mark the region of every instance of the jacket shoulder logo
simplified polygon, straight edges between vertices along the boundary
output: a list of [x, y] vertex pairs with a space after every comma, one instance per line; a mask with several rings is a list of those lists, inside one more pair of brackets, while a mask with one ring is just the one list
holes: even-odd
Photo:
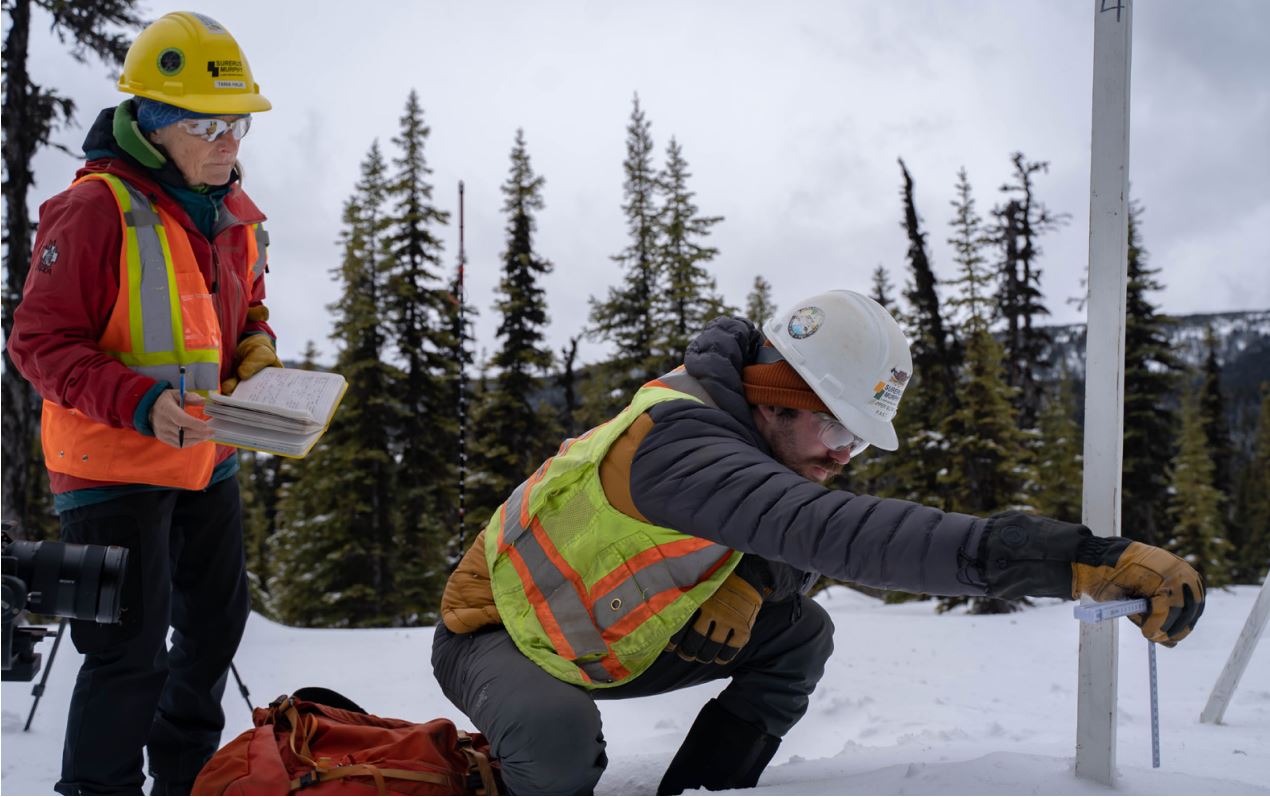
[[46, 245], [41, 252], [38, 267], [39, 271], [46, 273], [50, 273], [59, 256], [59, 251], [55, 241]]

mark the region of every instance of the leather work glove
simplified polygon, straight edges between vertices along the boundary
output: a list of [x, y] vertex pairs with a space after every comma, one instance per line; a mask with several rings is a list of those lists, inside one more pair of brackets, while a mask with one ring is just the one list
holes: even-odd
[[273, 340], [266, 334], [253, 334], [242, 339], [237, 346], [235, 357], [236, 368], [235, 375], [223, 380], [221, 384], [221, 394], [231, 394], [240, 381], [248, 379], [266, 367], [284, 367], [277, 356]]
[[671, 638], [666, 650], [675, 651], [683, 660], [704, 663], [728, 664], [737, 655], [750, 638], [751, 630], [763, 602], [761, 594], [740, 575], [732, 573], [723, 583], [702, 605], [690, 621]]
[[1098, 601], [1138, 598], [1148, 598], [1150, 611], [1130, 617], [1147, 639], [1171, 647], [1190, 633], [1204, 609], [1205, 590], [1202, 578], [1194, 568], [1182, 559], [1164, 549], [1121, 538], [1113, 538], [1097, 556], [1083, 556], [1072, 564], [1072, 598], [1078, 598], [1083, 593]]

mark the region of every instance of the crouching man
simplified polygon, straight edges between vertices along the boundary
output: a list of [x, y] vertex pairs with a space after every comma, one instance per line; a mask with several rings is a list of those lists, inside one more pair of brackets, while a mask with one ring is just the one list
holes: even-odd
[[898, 325], [881, 306], [857, 292], [833, 291], [809, 298], [759, 331], [743, 319], [718, 318], [691, 344], [683, 367], [643, 386], [615, 418], [564, 444], [500, 506], [446, 585], [432, 656], [434, 672], [448, 698], [487, 735], [512, 793], [584, 794], [592, 791], [608, 762], [596, 700], [647, 696], [725, 678], [731, 682], [702, 709], [660, 784], [659, 793], [753, 787], [785, 735], [801, 719], [832, 650], [832, 623], [819, 604], [801, 597], [819, 573], [869, 586], [946, 596], [1148, 597], [1152, 609], [1134, 619], [1148, 638], [1171, 646], [1188, 634], [1204, 608], [1204, 585], [1192, 567], [1164, 550], [1119, 538], [1097, 538], [1084, 526], [1012, 512], [983, 519], [821, 486], [869, 445], [894, 451], [899, 443], [891, 422], [912, 369], [908, 344]]

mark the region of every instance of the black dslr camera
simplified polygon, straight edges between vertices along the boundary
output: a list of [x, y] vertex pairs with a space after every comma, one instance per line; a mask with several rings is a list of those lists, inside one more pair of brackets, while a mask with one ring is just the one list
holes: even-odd
[[39, 542], [12, 540], [9, 533], [15, 524], [6, 520], [3, 525], [2, 575], [3, 607], [3, 647], [0, 659], [3, 681], [31, 681], [39, 669], [42, 656], [34, 651], [34, 645], [48, 633], [44, 628], [16, 626], [23, 611], [102, 623], [118, 623], [121, 616], [121, 601], [128, 550], [117, 546], [85, 545], [45, 541]]

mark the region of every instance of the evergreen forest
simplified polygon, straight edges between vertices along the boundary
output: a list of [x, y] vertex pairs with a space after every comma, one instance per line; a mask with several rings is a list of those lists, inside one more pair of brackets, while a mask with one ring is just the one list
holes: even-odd
[[[489, 306], [472, 306], [464, 290], [454, 213], [437, 202], [428, 159], [429, 123], [415, 91], [403, 103], [397, 128], [368, 143], [343, 206], [338, 258], [327, 266], [340, 294], [328, 307], [335, 358], [321, 363], [315, 341], [295, 367], [339, 371], [350, 386], [329, 432], [308, 458], [295, 460], [241, 451], [239, 476], [246, 513], [248, 565], [256, 610], [285, 624], [319, 627], [434, 625], [447, 573], [502, 502], [563, 441], [607, 420], [641, 384], [678, 366], [698, 329], [717, 315], [743, 315], [759, 325], [777, 315], [770, 274], [754, 274], [750, 293], [733, 306], [717, 287], [712, 229], [724, 220], [697, 204], [689, 153], [673, 135], [658, 146], [647, 110], [635, 96], [626, 124], [621, 212], [626, 236], [611, 245], [612, 282], [605, 294], [591, 297], [587, 319], [560, 351], [547, 344], [551, 310], [542, 277], [571, 264], [555, 262], [536, 240], [548, 176], [535, 169], [531, 142], [522, 130], [509, 131], [506, 177], [501, 187], [503, 231], [496, 298]], [[1044, 243], [1069, 217], [1044, 201], [1048, 163], [1015, 151], [1003, 154], [1011, 179], [991, 193], [977, 192], [966, 169], [956, 172], [952, 207], [918, 208], [915, 175], [902, 158], [895, 164], [895, 219], [908, 241], [891, 266], [878, 265], [864, 290], [896, 316], [911, 341], [915, 371], [896, 422], [902, 448], [898, 454], [869, 451], [832, 486], [979, 515], [1019, 509], [1077, 522], [1081, 516], [1083, 372], [1072, 366], [1072, 336], [1047, 323]], [[1149, 256], [1150, 217], [1145, 206], [1134, 201], [1130, 212], [1123, 460], [1124, 534], [1175, 551], [1201, 570], [1211, 588], [1261, 581], [1270, 562], [1270, 372], [1233, 383], [1220, 331], [1207, 325], [1197, 357], [1179, 351], [1174, 320], [1152, 302], [1169, 274]], [[8, 334], [29, 266], [32, 224], [25, 211], [32, 153], [49, 142], [48, 129], [71, 112], [64, 99], [30, 86], [6, 37], [4, 332]], [[7, 362], [4, 372], [4, 489], [6, 517], [22, 517], [27, 537], [42, 538], [57, 534], [37, 442], [39, 399]], [[119, 58], [122, 44], [66, 19], [67, 35], [106, 58]], [[477, 359], [470, 319], [489, 312], [497, 321], [497, 348]], [[955, 258], [938, 279], [928, 243], [933, 235], [947, 238]], [[610, 354], [600, 362], [578, 363], [578, 342], [602, 342]], [[969, 604], [972, 612], [1010, 612], [1018, 604], [982, 599]], [[43, 127], [11, 128], [14, 118], [36, 118]], [[120, 4], [115, 22], [130, 23], [128, 4]]]

